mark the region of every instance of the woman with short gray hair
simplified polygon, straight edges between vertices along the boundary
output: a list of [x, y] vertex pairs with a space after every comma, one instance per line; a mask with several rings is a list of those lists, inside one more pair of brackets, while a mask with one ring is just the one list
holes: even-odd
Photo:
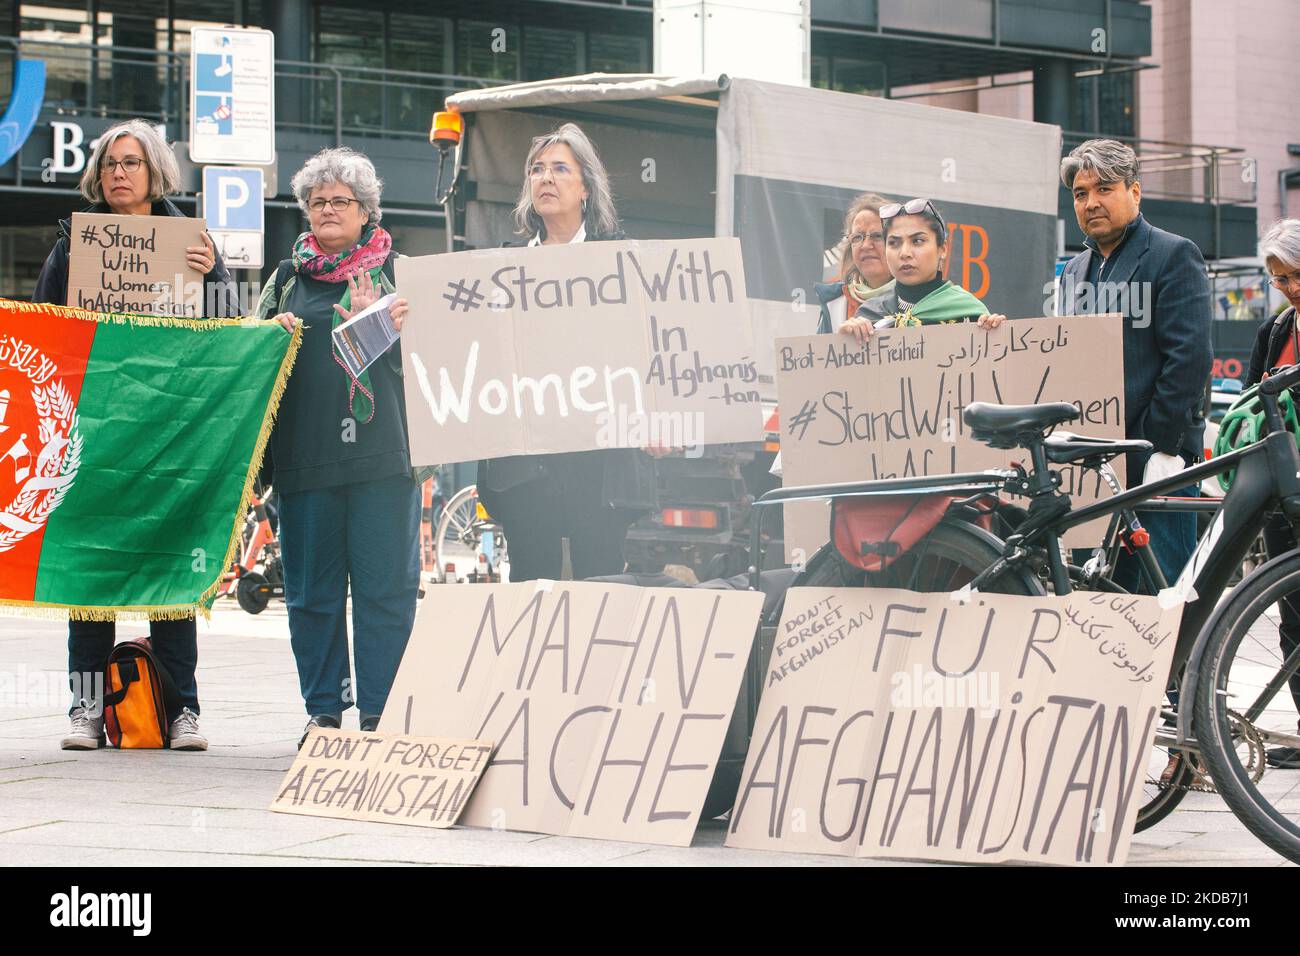
[[[80, 182], [80, 191], [90, 205], [81, 211], [97, 214], [184, 217], [184, 213], [166, 197], [180, 188], [180, 174], [174, 153], [154, 126], [141, 119], [131, 119], [108, 128], [96, 143]], [[154, 650], [176, 686], [179, 695], [168, 714], [168, 746], [174, 750], [205, 750], [209, 744], [198, 727], [199, 703], [195, 672], [198, 654], [196, 624], [194, 618], [150, 622], [150, 636]], [[203, 275], [203, 300], [195, 310], [197, 316], [238, 316], [238, 299], [223, 261], [205, 230], [201, 244], [185, 248], [187, 264]], [[69, 621], [68, 664], [69, 675], [103, 674], [116, 637], [113, 621], [74, 621]], [[67, 305], [71, 217], [60, 221], [58, 235], [37, 280], [33, 302]], [[63, 750], [91, 750], [100, 747], [105, 737], [102, 701], [77, 696], [69, 711], [71, 730], [61, 743]]]
[[[1300, 219], [1284, 219], [1273, 223], [1265, 232], [1258, 243], [1258, 252], [1265, 265], [1271, 284], [1282, 292], [1289, 305], [1274, 318], [1263, 322], [1257, 335], [1245, 384], [1249, 387], [1259, 382], [1273, 370], [1300, 362], [1300, 333], [1297, 329], [1297, 315], [1300, 308]], [[1278, 630], [1282, 658], [1291, 654], [1300, 642], [1300, 594], [1292, 594], [1279, 602], [1281, 623]], [[1297, 541], [1289, 522], [1280, 515], [1272, 519], [1263, 532], [1268, 555], [1273, 557], [1295, 548]], [[1300, 769], [1300, 747], [1276, 747], [1268, 750], [1266, 757], [1270, 766], [1288, 769]], [[1296, 707], [1300, 712], [1300, 673], [1291, 675], [1289, 686]]]
[[[422, 502], [409, 458], [400, 348], [395, 344], [358, 375], [353, 375], [336, 350], [332, 330], [394, 289], [392, 237], [379, 223], [382, 184], [370, 159], [346, 147], [316, 153], [291, 179], [291, 188], [309, 224], [264, 290], [257, 315], [279, 321], [289, 333], [302, 321], [302, 345], [281, 402], [268, 453], [279, 498], [280, 538], [290, 635], [308, 720], [300, 745], [314, 727], [339, 728], [344, 711], [356, 703], [362, 731], [375, 731], [411, 631], [419, 585], [418, 533]], [[353, 681], [348, 649], [346, 610], [350, 582], [356, 677]], [[387, 315], [399, 333], [408, 307], [405, 299], [395, 299]]]

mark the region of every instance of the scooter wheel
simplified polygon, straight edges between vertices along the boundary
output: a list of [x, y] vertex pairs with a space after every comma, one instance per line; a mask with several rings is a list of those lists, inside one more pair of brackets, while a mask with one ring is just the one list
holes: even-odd
[[248, 613], [255, 615], [264, 610], [269, 604], [271, 587], [261, 574], [252, 571], [239, 579], [236, 595], [240, 607]]

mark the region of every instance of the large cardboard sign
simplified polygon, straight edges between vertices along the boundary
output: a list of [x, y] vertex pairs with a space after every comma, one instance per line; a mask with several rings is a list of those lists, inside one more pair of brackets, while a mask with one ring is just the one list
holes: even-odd
[[493, 746], [490, 741], [440, 738], [316, 728], [299, 751], [269, 809], [279, 812], [441, 828], [455, 824], [489, 761]]
[[412, 462], [421, 465], [525, 454], [658, 445], [679, 447], [762, 439], [763, 418], [756, 383], [758, 375], [738, 243], [733, 239], [596, 242], [559, 246], [482, 250], [397, 260], [398, 292], [412, 303], [402, 338]]
[[1163, 610], [1155, 597], [1092, 593], [1039, 598], [982, 594], [962, 605], [946, 594], [921, 594], [904, 590], [796, 588], [787, 596], [726, 845], [843, 855], [956, 861], [1120, 865], [1126, 858], [1183, 606]]
[[734, 706], [760, 612], [762, 596], [756, 592], [640, 588], [589, 582], [541, 582], [433, 589], [423, 603], [380, 724], [381, 732], [436, 733], [495, 740], [498, 750], [464, 814], [464, 823], [517, 830], [683, 846], [690, 844]]
[[[975, 471], [1004, 467], [1027, 456], [1023, 450], [1001, 451], [975, 441], [961, 418], [964, 407], [974, 401], [1013, 404], [1065, 401], [1077, 404], [1082, 417], [1060, 427], [1093, 437], [1125, 437], [1122, 318], [1114, 315], [1011, 320], [990, 332], [971, 323], [878, 330], [864, 346], [843, 334], [778, 339], [775, 343], [784, 486]], [[827, 515], [825, 502], [799, 502], [786, 506], [785, 540], [788, 561], [811, 554], [826, 541]], [[1081, 505], [1110, 495], [1099, 474], [1070, 466], [1062, 468], [1063, 491]], [[1097, 545], [1104, 523], [1093, 523], [1066, 536], [1073, 546]], [[1124, 477], [1122, 459], [1115, 464], [1121, 481]]]
[[203, 222], [183, 217], [149, 216], [125, 216], [90, 213], [73, 213], [67, 305], [92, 311], [202, 318], [202, 275], [190, 267], [186, 259], [186, 247], [202, 246]]

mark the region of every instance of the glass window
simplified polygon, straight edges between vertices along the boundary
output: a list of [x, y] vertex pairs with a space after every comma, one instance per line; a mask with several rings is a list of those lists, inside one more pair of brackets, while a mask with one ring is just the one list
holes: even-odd
[[190, 29], [199, 26], [221, 26], [237, 23], [237, 9], [234, 0], [173, 0], [172, 49], [189, 55], [190, 47]]
[[45, 108], [78, 111], [87, 107], [90, 85], [90, 57], [88, 51], [45, 46], [44, 43], [72, 43], [91, 44], [92, 30], [85, 0], [50, 0], [41, 4], [21, 3], [19, 26], [25, 55], [43, 59], [46, 64], [46, 79]]
[[135, 2], [131, 0], [97, 0], [96, 41], [98, 48], [113, 47], [98, 53], [93, 109], [98, 115], [113, 117], [140, 116], [165, 120], [169, 118], [164, 108], [164, 92], [167, 86], [168, 57], [143, 51], [166, 50], [168, 46], [167, 4], [163, 2]]
[[493, 80], [509, 81], [518, 79], [521, 33], [518, 25], [496, 22], [463, 20], [457, 22], [456, 49], [456, 72], [463, 75]]
[[1073, 129], [1108, 136], [1134, 137], [1136, 129], [1134, 73], [1107, 73], [1076, 78], [1071, 120]]
[[810, 61], [810, 83], [813, 88], [829, 88], [830, 74], [829, 60], [827, 56], [813, 55]]
[[528, 26], [524, 28], [524, 80], [537, 80], [576, 75], [585, 72], [585, 37], [578, 31]]
[[878, 96], [883, 94], [884, 82], [884, 66], [879, 63], [843, 57], [833, 57], [832, 64], [831, 88], [840, 91]]
[[[451, 73], [452, 47], [451, 23], [448, 19], [396, 13], [390, 15], [388, 64], [389, 69], [410, 72], [444, 74]], [[407, 77], [391, 77], [393, 85], [386, 86], [388, 128], [407, 131], [427, 131], [433, 112], [442, 108], [445, 97], [455, 90], [449, 85], [435, 80], [417, 80]]]
[[586, 70], [590, 72], [618, 72], [645, 73], [650, 70], [649, 39], [645, 37], [607, 34], [593, 32], [588, 35], [588, 63]]
[[[317, 7], [316, 62], [342, 67], [382, 69], [384, 64], [383, 15], [368, 11], [328, 6]], [[354, 128], [377, 128], [383, 125], [382, 85], [373, 81], [381, 79], [382, 73], [368, 75], [354, 70], [342, 69], [342, 109], [344, 126]], [[317, 81], [322, 119], [332, 118], [335, 110], [335, 86], [333, 73]]]

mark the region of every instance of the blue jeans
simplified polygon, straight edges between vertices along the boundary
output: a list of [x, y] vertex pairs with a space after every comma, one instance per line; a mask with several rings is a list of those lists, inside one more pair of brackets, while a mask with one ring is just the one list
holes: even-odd
[[[319, 490], [283, 494], [280, 499], [280, 533], [291, 643], [308, 714], [341, 714], [355, 702], [363, 714], [381, 715], [412, 629], [419, 586], [418, 536], [421, 508], [419, 488], [409, 474]], [[351, 584], [353, 637], [356, 661], [355, 694], [348, 651], [346, 609], [349, 580]]]
[[[187, 707], [196, 714], [200, 712], [195, 674], [198, 654], [196, 620], [191, 619], [151, 621], [149, 627], [152, 648], [159, 662], [167, 671], [177, 688], [180, 698], [168, 719], [173, 722], [179, 715], [181, 708]], [[69, 620], [68, 669], [73, 693], [85, 695], [86, 688], [99, 686], [90, 675], [104, 675], [109, 655], [116, 641], [115, 622]], [[74, 680], [75, 675], [81, 675], [79, 680]]]

